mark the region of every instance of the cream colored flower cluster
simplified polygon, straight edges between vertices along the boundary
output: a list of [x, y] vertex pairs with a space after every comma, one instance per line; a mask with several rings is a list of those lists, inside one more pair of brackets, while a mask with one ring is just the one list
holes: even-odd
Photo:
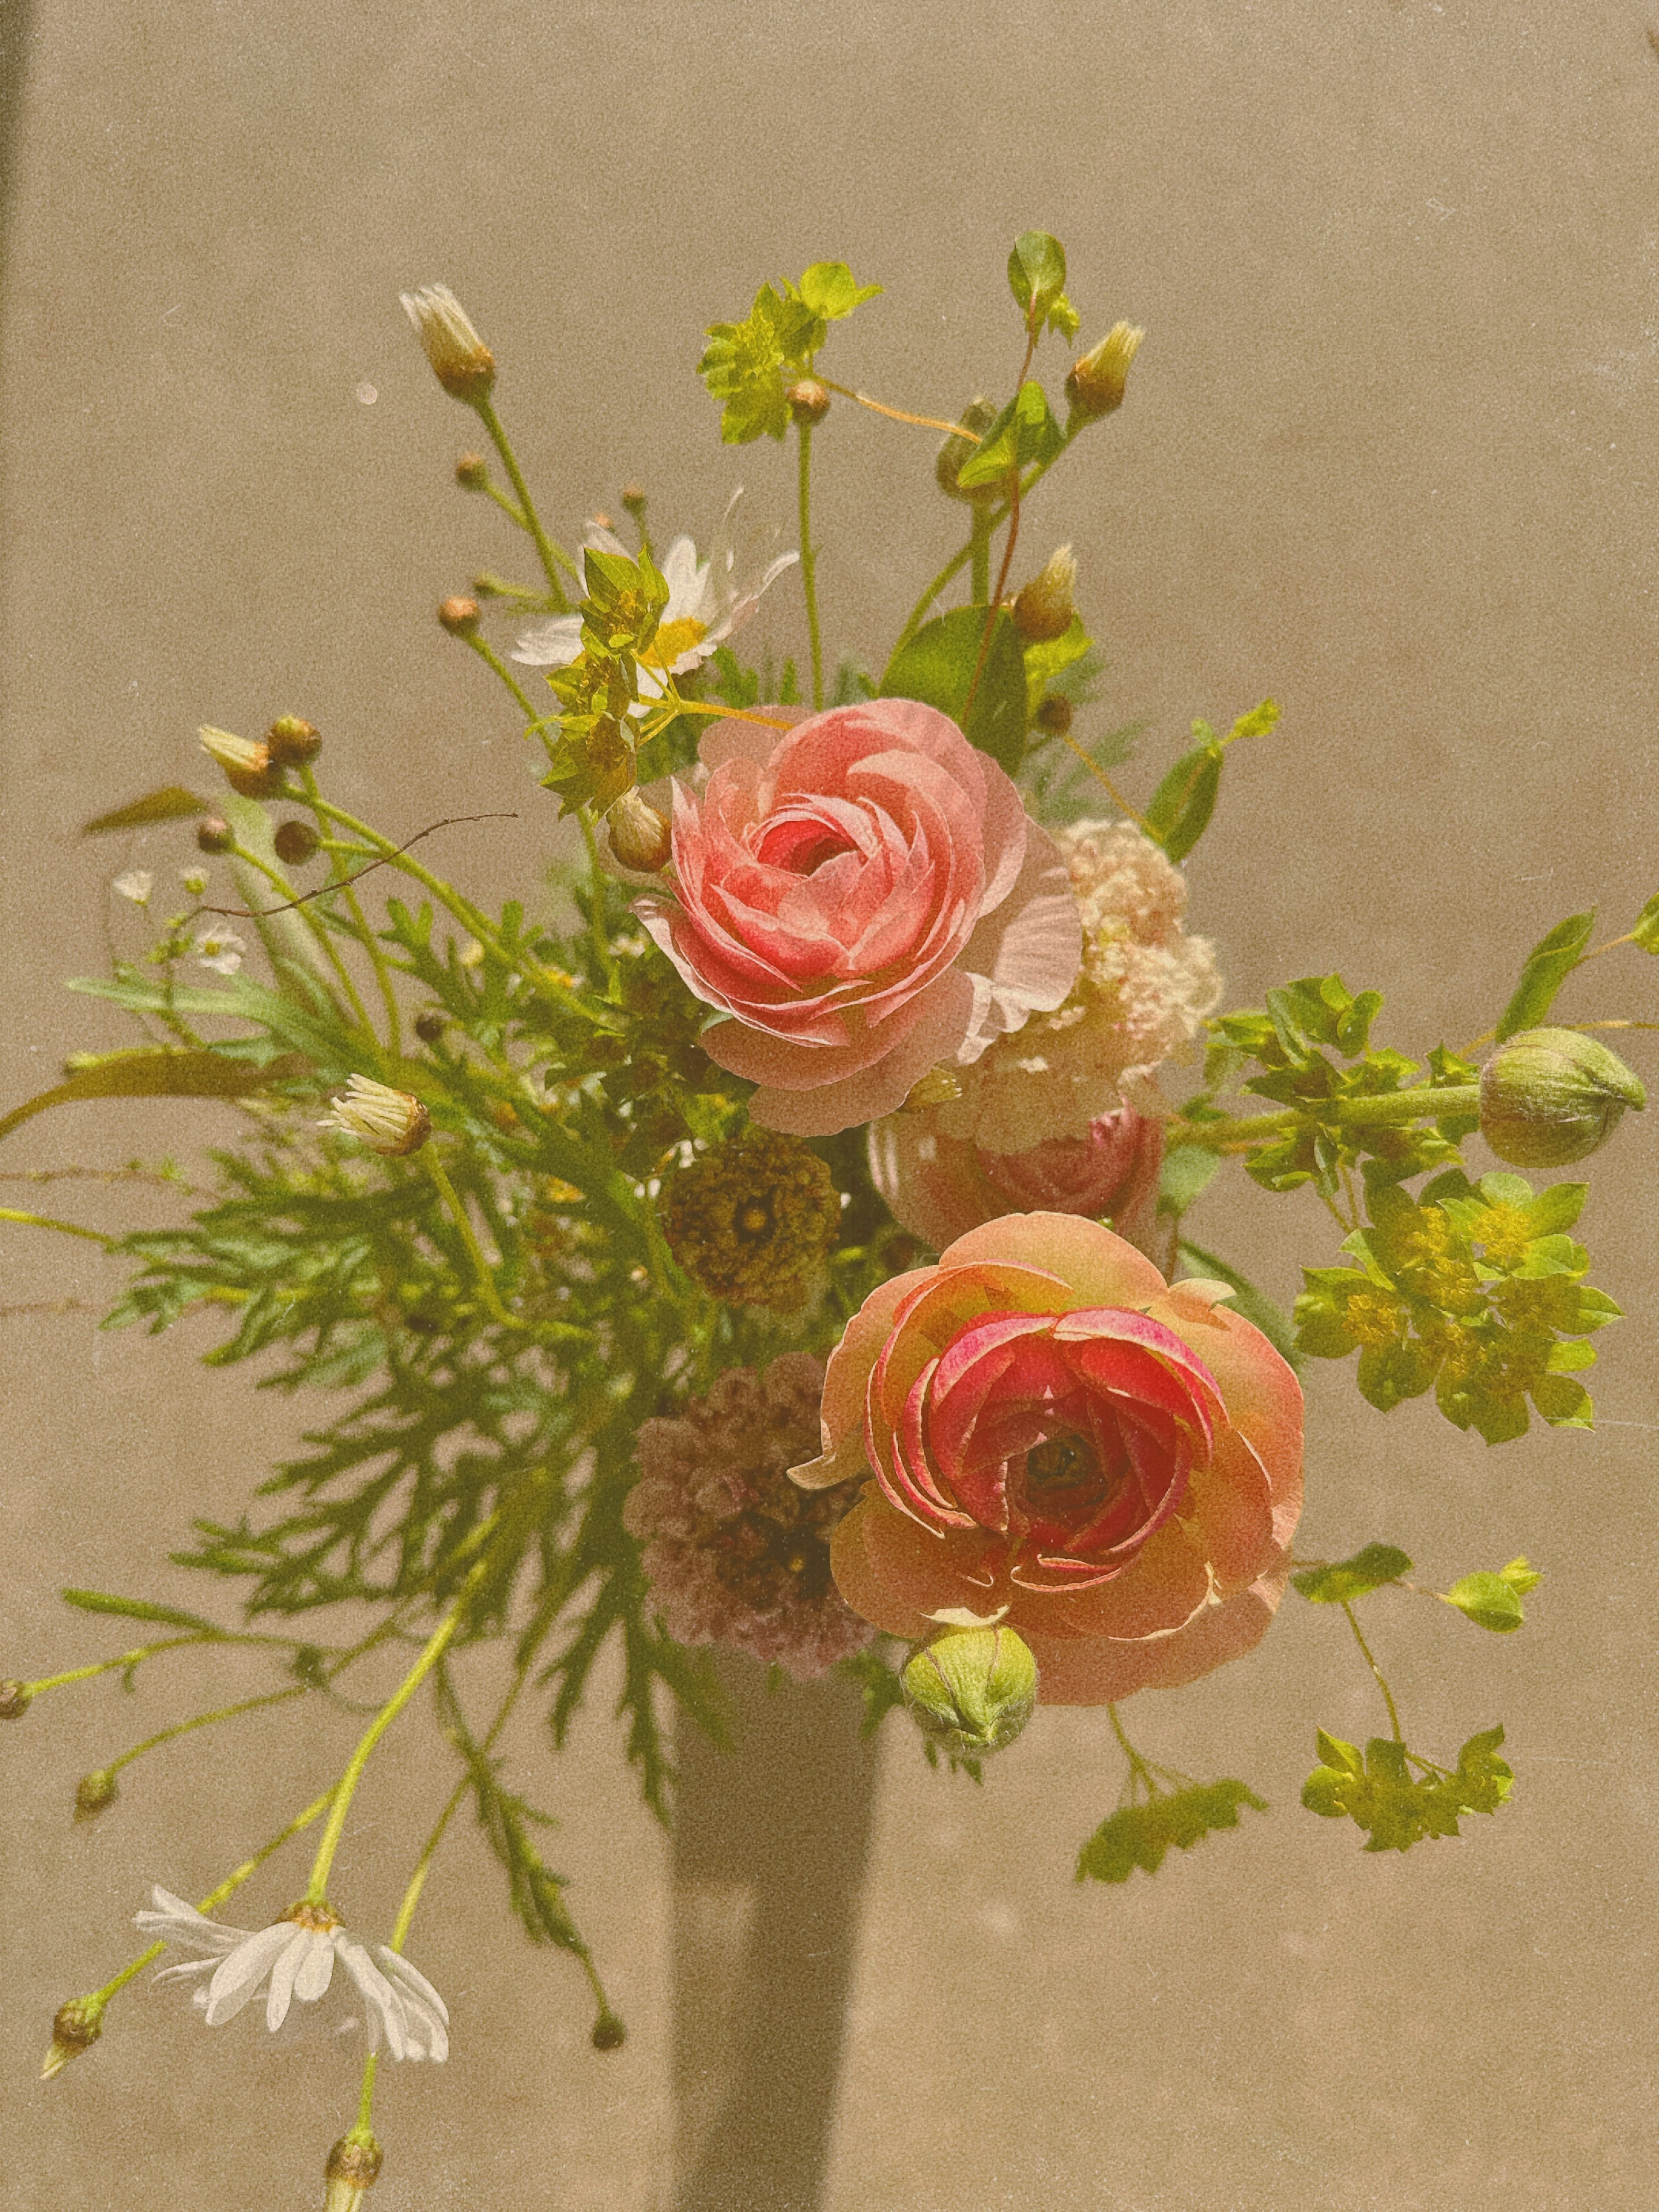
[[1221, 997], [1222, 986], [1211, 940], [1188, 935], [1183, 926], [1186, 880], [1154, 843], [1130, 823], [1083, 820], [1055, 833], [1081, 912], [1085, 939], [1081, 972], [1064, 1003], [1052, 1013], [1034, 1013], [1021, 1029], [998, 1040], [960, 1079], [961, 1096], [933, 1106], [939, 1131], [993, 1152], [1018, 1152], [1052, 1139], [1083, 1136], [1095, 1119], [1127, 1103], [1146, 1114], [1165, 1110], [1152, 1079], [1155, 1068], [1193, 1039]]

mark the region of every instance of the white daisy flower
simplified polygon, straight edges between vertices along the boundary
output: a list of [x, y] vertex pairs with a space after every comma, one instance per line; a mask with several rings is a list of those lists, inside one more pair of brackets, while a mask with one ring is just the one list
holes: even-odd
[[206, 968], [227, 975], [234, 974], [241, 967], [245, 945], [244, 939], [229, 930], [209, 929], [197, 939], [193, 949], [200, 964]]
[[154, 876], [150, 871], [133, 869], [115, 878], [112, 887], [119, 895], [141, 907], [149, 902], [154, 885]]
[[202, 1955], [157, 1970], [155, 1980], [193, 1983], [192, 2002], [210, 2027], [223, 2025], [257, 1996], [264, 1996], [266, 2027], [274, 2033], [283, 2026], [293, 2001], [314, 2004], [328, 1993], [337, 1959], [364, 2002], [369, 2048], [378, 2052], [383, 2042], [392, 2058], [443, 2062], [448, 2055], [447, 2010], [434, 1988], [400, 1954], [380, 1945], [373, 1957], [326, 1905], [296, 1903], [270, 1927], [251, 1932], [210, 1920], [159, 1885], [152, 1890], [154, 1910], [138, 1912], [135, 1923], [145, 1936]]
[[433, 1127], [427, 1109], [419, 1099], [355, 1073], [349, 1079], [346, 1092], [333, 1100], [330, 1114], [317, 1126], [348, 1133], [383, 1156], [401, 1158], [418, 1150], [429, 1138]]
[[[785, 569], [799, 560], [796, 550], [777, 556], [756, 581], [739, 590], [732, 580], [737, 557], [727, 536], [732, 515], [742, 488], [732, 495], [710, 558], [699, 563], [693, 539], [684, 535], [673, 540], [659, 566], [670, 592], [650, 653], [640, 665], [640, 690], [647, 699], [660, 696], [665, 688], [664, 672], [678, 677], [694, 671], [752, 616], [763, 594]], [[520, 636], [510, 657], [518, 664], [537, 667], [563, 667], [575, 661], [581, 650], [581, 617], [573, 613], [540, 622]], [[580, 541], [585, 548], [626, 556], [626, 549], [610, 530], [590, 523]]]

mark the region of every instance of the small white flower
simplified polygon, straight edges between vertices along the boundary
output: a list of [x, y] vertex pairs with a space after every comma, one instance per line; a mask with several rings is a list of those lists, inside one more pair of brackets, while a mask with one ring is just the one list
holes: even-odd
[[334, 1100], [330, 1115], [317, 1126], [351, 1135], [385, 1157], [406, 1157], [420, 1148], [430, 1136], [432, 1126], [428, 1112], [419, 1099], [355, 1073], [349, 1079], [346, 1094]]
[[[678, 677], [694, 671], [752, 616], [763, 592], [799, 556], [793, 550], [776, 556], [756, 581], [739, 590], [732, 580], [737, 557], [727, 536], [732, 515], [742, 488], [732, 496], [711, 557], [699, 564], [693, 539], [684, 535], [673, 540], [659, 566], [670, 592], [651, 651], [640, 665], [640, 689], [646, 698], [660, 696], [665, 688], [664, 672]], [[581, 617], [572, 614], [544, 620], [521, 635], [510, 658], [524, 665], [561, 668], [574, 662], [581, 650]], [[626, 549], [610, 530], [591, 524], [583, 534], [583, 548], [626, 556]]]
[[314, 2004], [328, 1992], [337, 1959], [365, 2003], [369, 2048], [378, 2051], [383, 2042], [392, 2058], [443, 2062], [448, 2055], [447, 2011], [436, 1990], [404, 1957], [381, 1945], [373, 1957], [327, 1905], [301, 1901], [267, 1928], [251, 1932], [214, 1922], [159, 1885], [152, 1890], [154, 1909], [136, 1915], [136, 1924], [146, 1936], [200, 1955], [158, 1970], [155, 1980], [191, 1982], [193, 2003], [210, 2027], [224, 2024], [257, 1996], [264, 1996], [266, 2026], [273, 2034], [283, 2026], [293, 2001]]
[[133, 869], [113, 879], [112, 889], [119, 895], [142, 908], [149, 902], [154, 885], [154, 876], [149, 871]]
[[205, 892], [209, 879], [205, 872], [198, 868], [186, 868], [179, 872], [180, 883], [186, 894], [198, 898]]
[[200, 964], [208, 969], [227, 975], [234, 974], [241, 966], [245, 946], [244, 940], [233, 931], [210, 928], [197, 938], [193, 949]]

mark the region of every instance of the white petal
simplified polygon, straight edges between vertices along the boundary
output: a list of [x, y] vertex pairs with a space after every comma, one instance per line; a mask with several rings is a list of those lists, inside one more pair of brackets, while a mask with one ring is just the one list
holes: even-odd
[[146, 1934], [201, 1951], [223, 1955], [236, 1948], [252, 1932], [210, 1920], [185, 1901], [158, 1886], [151, 1893], [157, 1910], [140, 1911], [135, 1917], [135, 1924]]
[[376, 2045], [375, 2021], [384, 2029], [386, 2043], [394, 2058], [401, 2059], [405, 2054], [404, 2013], [401, 1997], [376, 1966], [362, 1944], [337, 1930], [333, 1940], [341, 1959], [369, 2006], [371, 2045]]
[[517, 664], [539, 667], [563, 667], [574, 662], [581, 652], [581, 619], [575, 614], [551, 617], [523, 632], [508, 658]]
[[294, 1994], [300, 2002], [308, 2003], [318, 2002], [326, 1992], [331, 1984], [336, 1952], [328, 1932], [313, 1931], [311, 1948], [301, 1965], [295, 1984]]
[[266, 2009], [266, 2024], [269, 2031], [275, 2034], [286, 2019], [296, 1978], [301, 1965], [307, 1962], [317, 1936], [317, 1931], [296, 1928], [295, 1939], [285, 1947], [271, 1966]]
[[612, 531], [591, 520], [584, 529], [580, 543], [583, 550], [592, 550], [626, 558], [629, 557], [626, 548]]
[[216, 1969], [218, 1961], [216, 1957], [209, 1956], [158, 1968], [151, 1977], [153, 1984], [179, 1981], [194, 1981], [211, 1975]]
[[447, 2007], [434, 1987], [403, 1954], [381, 1945], [377, 1948], [377, 1956], [389, 1978], [406, 1994], [411, 1992], [423, 1999], [447, 2026], [449, 2019]]
[[398, 1954], [381, 1946], [379, 1955], [404, 2004], [408, 2057], [417, 2059], [428, 2055], [435, 2063], [444, 2063], [448, 2056], [447, 2012], [441, 1998], [429, 1983]]
[[694, 543], [688, 535], [675, 538], [659, 564], [660, 572], [668, 586], [670, 597], [662, 618], [665, 621], [690, 617], [701, 619], [707, 579], [707, 563], [699, 568]]
[[304, 1932], [288, 1922], [278, 1922], [252, 1935], [221, 1961], [208, 1988], [207, 2024], [216, 2027], [234, 2017], [256, 1993], [283, 1951]]

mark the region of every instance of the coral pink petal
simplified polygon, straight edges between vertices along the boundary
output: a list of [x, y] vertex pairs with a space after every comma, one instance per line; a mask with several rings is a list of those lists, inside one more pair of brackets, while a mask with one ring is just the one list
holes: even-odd
[[1236, 1431], [1224, 1431], [1218, 1436], [1209, 1465], [1193, 1473], [1182, 1512], [1192, 1523], [1224, 1593], [1248, 1587], [1264, 1571], [1279, 1548], [1275, 1535], [1273, 1500], [1267, 1472], [1252, 1446]]
[[[941, 1267], [963, 1266], [983, 1261], [1022, 1265], [1060, 1278], [1067, 1289], [1052, 1310], [1060, 1312], [1107, 1306], [1146, 1310], [1166, 1291], [1164, 1278], [1150, 1261], [1114, 1232], [1077, 1216], [1045, 1212], [1006, 1215], [958, 1238], [940, 1256]], [[1184, 1334], [1173, 1322], [1164, 1322], [1177, 1335]]]
[[1017, 1629], [1085, 1638], [1137, 1638], [1171, 1632], [1185, 1626], [1208, 1601], [1211, 1584], [1202, 1553], [1177, 1521], [1159, 1528], [1133, 1558], [1133, 1571], [1080, 1589], [1058, 1591], [1021, 1587], [1021, 1570], [1014, 1569], [1015, 1596], [1008, 1618]]
[[1254, 1448], [1271, 1484], [1276, 1541], [1288, 1546], [1299, 1518], [1303, 1496], [1303, 1393], [1292, 1370], [1257, 1328], [1223, 1304], [1206, 1310], [1180, 1298], [1178, 1285], [1166, 1298], [1146, 1309], [1188, 1343], [1214, 1376], [1226, 1404], [1228, 1421]]
[[[824, 1062], [805, 1048], [802, 1058], [775, 1061], [749, 1104], [750, 1119], [765, 1127], [804, 1136], [829, 1135], [895, 1111], [924, 1074], [940, 1060], [951, 1056], [964, 1031], [972, 995], [968, 979], [954, 969], [941, 977], [930, 992], [922, 1018], [886, 1055], [810, 1090], [804, 1087], [810, 1068], [821, 1068]], [[719, 1065], [729, 1065], [705, 1038], [704, 1048]]]
[[838, 1589], [854, 1611], [885, 1632], [918, 1642], [934, 1631], [933, 1614], [958, 1607], [986, 1616], [1007, 1602], [1009, 1590], [997, 1580], [996, 1565], [1001, 1548], [997, 1540], [977, 1530], [935, 1534], [902, 1514], [872, 1487], [838, 1524], [831, 1540], [831, 1567]]
[[866, 1472], [864, 1435], [866, 1386], [872, 1368], [891, 1334], [894, 1315], [912, 1294], [930, 1281], [935, 1271], [928, 1267], [893, 1277], [873, 1291], [850, 1322], [827, 1363], [821, 1410], [823, 1456], [791, 1472], [804, 1488], [817, 1488], [850, 1479]]
[[1282, 1595], [1287, 1570], [1282, 1566], [1218, 1605], [1208, 1607], [1186, 1627], [1171, 1635], [1142, 1641], [1082, 1640], [1049, 1637], [1034, 1630], [1023, 1631], [1038, 1663], [1040, 1699], [1043, 1704], [1092, 1705], [1117, 1701], [1141, 1689], [1181, 1687], [1254, 1649], [1267, 1633]]

